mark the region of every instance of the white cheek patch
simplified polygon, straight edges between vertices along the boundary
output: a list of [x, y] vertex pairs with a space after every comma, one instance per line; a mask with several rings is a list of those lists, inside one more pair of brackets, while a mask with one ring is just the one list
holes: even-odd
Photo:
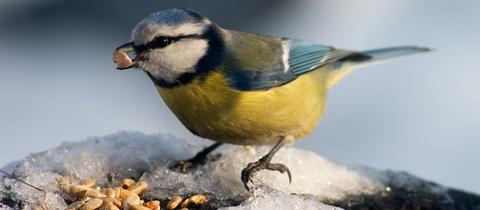
[[206, 40], [196, 39], [186, 39], [188, 40], [183, 40], [175, 43], [164, 49], [163, 53], [167, 63], [172, 67], [172, 71], [181, 73], [189, 69], [193, 72], [195, 66], [200, 59], [206, 52], [208, 44]]
[[173, 82], [182, 74], [195, 71], [195, 67], [198, 62], [206, 53], [208, 46], [207, 40], [197, 39], [184, 39], [186, 40], [181, 40], [161, 49], [156, 49], [152, 51], [148, 54], [149, 59], [147, 65], [150, 67], [144, 66], [147, 71], [148, 71], [154, 76], [170, 82]]

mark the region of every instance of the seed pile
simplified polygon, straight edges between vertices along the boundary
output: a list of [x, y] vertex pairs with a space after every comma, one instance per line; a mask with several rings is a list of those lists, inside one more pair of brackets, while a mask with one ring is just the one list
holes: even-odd
[[[137, 182], [132, 179], [124, 179], [120, 182], [120, 186], [103, 188], [96, 186], [96, 181], [92, 179], [85, 179], [79, 184], [72, 184], [73, 182], [68, 178], [65, 177], [59, 180], [59, 184], [70, 200], [75, 201], [67, 207], [67, 210], [160, 210], [161, 208], [160, 201], [156, 200], [150, 201], [147, 202], [141, 199], [140, 195], [147, 190], [148, 186], [147, 182]], [[201, 194], [197, 194], [184, 199], [179, 196], [173, 196], [165, 206], [167, 210], [181, 209], [179, 210], [186, 210], [191, 206], [197, 206], [205, 204], [207, 201], [207, 197]]]

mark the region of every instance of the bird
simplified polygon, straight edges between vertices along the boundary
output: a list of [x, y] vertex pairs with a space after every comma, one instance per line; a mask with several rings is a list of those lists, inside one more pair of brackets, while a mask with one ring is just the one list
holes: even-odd
[[292, 143], [305, 137], [313, 131], [324, 113], [327, 93], [339, 80], [356, 68], [380, 61], [405, 55], [428, 52], [429, 48], [413, 46], [390, 47], [363, 51], [345, 50], [298, 39], [271, 36], [225, 29], [198, 12], [184, 8], [171, 8], [148, 15], [135, 26], [131, 35], [131, 40], [114, 50], [114, 60], [119, 70], [135, 68], [145, 73], [153, 82], [157, 91], [166, 104], [184, 126], [195, 135], [215, 141], [190, 159], [177, 162], [173, 168], [184, 173], [196, 165], [204, 164], [209, 154], [224, 143], [236, 145], [273, 145], [270, 151], [257, 161], [248, 164], [241, 172], [240, 178], [245, 188], [250, 191], [250, 184], [257, 171], [270, 170], [287, 174], [291, 183], [291, 172], [285, 164], [271, 162], [272, 158], [283, 145]]

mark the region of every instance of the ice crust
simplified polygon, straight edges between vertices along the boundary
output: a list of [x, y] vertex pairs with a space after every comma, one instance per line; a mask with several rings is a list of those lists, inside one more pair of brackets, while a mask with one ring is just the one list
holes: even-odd
[[[247, 192], [240, 181], [240, 172], [248, 163], [256, 160], [268, 151], [269, 147], [261, 147], [254, 150], [238, 146], [222, 146], [217, 152], [221, 156], [186, 174], [176, 173], [166, 167], [175, 160], [187, 159], [205, 146], [204, 142], [183, 140], [166, 134], [148, 135], [137, 132], [122, 132], [104, 137], [96, 137], [73, 143], [65, 143], [58, 147], [44, 152], [33, 154], [18, 162], [14, 168], [11, 163], [6, 169], [12, 171], [14, 175], [48, 192], [46, 194], [5, 176], [0, 179], [0, 203], [12, 205], [13, 202], [16, 208], [28, 209], [42, 204], [47, 209], [64, 209], [66, 205], [56, 181], [59, 176], [69, 175], [78, 179], [93, 178], [102, 186], [113, 185], [122, 178], [131, 177], [149, 182], [149, 188], [144, 197], [150, 198], [165, 199], [177, 195], [206, 194], [215, 201], [214, 208], [237, 209], [335, 209], [334, 207], [322, 204], [321, 201], [339, 200], [347, 196], [379, 193], [386, 190], [389, 177], [382, 172], [370, 169], [362, 169], [340, 165], [311, 152], [290, 147], [282, 148], [272, 161], [282, 163], [291, 169], [293, 179], [291, 185], [286, 175], [277, 172], [263, 171], [257, 174], [254, 180], [256, 189], [254, 194]], [[0, 205], [0, 210], [12, 208], [5, 205]]]

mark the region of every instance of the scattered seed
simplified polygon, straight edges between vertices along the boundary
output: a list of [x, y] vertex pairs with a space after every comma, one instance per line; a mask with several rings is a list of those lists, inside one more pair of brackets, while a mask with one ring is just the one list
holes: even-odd
[[77, 201], [73, 203], [68, 206], [67, 206], [66, 210], [76, 210], [80, 208], [81, 206], [85, 204], [85, 201], [83, 200], [79, 200], [81, 201]]
[[147, 189], [148, 185], [146, 182], [140, 182], [136, 183], [128, 188], [129, 191], [134, 193], [138, 195], [142, 193]]
[[91, 188], [80, 185], [74, 185], [70, 186], [69, 194], [73, 196], [78, 198], [82, 198], [85, 197], [85, 193], [89, 190], [91, 190]]
[[139, 196], [135, 194], [131, 193], [132, 194], [127, 195], [124, 200], [123, 203], [129, 205], [139, 205], [141, 204], [141, 200]]
[[186, 199], [181, 203], [180, 208], [184, 208], [188, 207], [191, 203], [191, 200], [188, 198]]
[[167, 203], [166, 208], [168, 210], [172, 210], [176, 208], [182, 201], [182, 198], [179, 196], [175, 196]]
[[96, 183], [97, 182], [93, 179], [89, 178], [90, 179], [86, 179], [81, 182], [81, 185], [87, 187], [91, 188], [95, 187]]
[[144, 206], [152, 210], [160, 210], [160, 201], [149, 201], [151, 202], [144, 203], [143, 206]]
[[103, 201], [102, 199], [98, 198], [94, 198], [87, 200], [84, 205], [83, 205], [78, 209], [81, 210], [94, 210], [98, 208], [102, 205]]
[[135, 180], [127, 178], [128, 179], [123, 179], [121, 182], [121, 187], [125, 189], [129, 189], [128, 188], [136, 183]]
[[122, 203], [118, 199], [107, 197], [108, 198], [104, 198], [103, 201], [102, 208], [108, 206], [106, 205], [110, 205], [111, 204], [116, 206], [117, 207], [121, 207]]
[[131, 210], [151, 210], [150, 208], [140, 205], [128, 205], [128, 209]]
[[199, 194], [197, 194], [192, 196], [187, 200], [190, 200], [193, 204], [198, 205], [202, 205], [206, 203], [207, 201], [207, 197], [205, 195]]
[[103, 201], [102, 206], [100, 206], [100, 209], [105, 210], [120, 210], [120, 208], [119, 208], [122, 204], [123, 203], [114, 198], [104, 198]]
[[99, 191], [101, 190], [94, 189], [90, 189], [85, 192], [84, 197], [95, 198], [103, 198], [107, 197], [106, 195], [101, 192]]
[[102, 190], [103, 193], [107, 195], [107, 197], [114, 198], [118, 198], [120, 193], [120, 189], [118, 188], [106, 188]]
[[136, 194], [128, 190], [121, 188], [117, 188], [119, 191], [119, 196], [117, 196], [121, 199], [120, 200], [126, 199], [124, 198], [130, 194]]
[[105, 199], [101, 207], [99, 208], [102, 210], [120, 210], [120, 208], [112, 203], [113, 202], [106, 202], [106, 201]]

